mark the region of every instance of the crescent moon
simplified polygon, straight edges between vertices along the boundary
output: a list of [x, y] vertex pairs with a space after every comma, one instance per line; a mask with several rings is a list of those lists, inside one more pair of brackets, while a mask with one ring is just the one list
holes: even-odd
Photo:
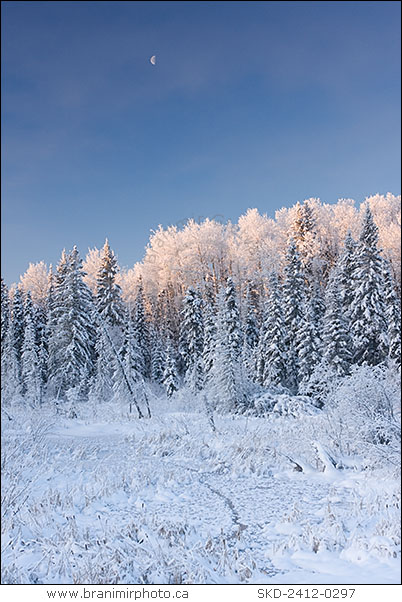
[[152, 55], [150, 59], [149, 59], [151, 64], [154, 65], [156, 65], [156, 57], [154, 54], [153, 57]]

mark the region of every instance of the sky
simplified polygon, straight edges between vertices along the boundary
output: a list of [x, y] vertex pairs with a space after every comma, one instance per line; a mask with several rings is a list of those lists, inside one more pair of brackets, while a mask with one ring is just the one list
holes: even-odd
[[[106, 236], [124, 268], [142, 259], [150, 232], [159, 225], [182, 224], [189, 218], [200, 220], [206, 217], [234, 221], [251, 206], [273, 217], [276, 210], [314, 196], [332, 204], [339, 198], [354, 198], [358, 203], [371, 194], [400, 193], [400, 2], [378, 2], [187, 2], [66, 2], [4, 1], [2, 8], [2, 274], [7, 284], [18, 281], [30, 262], [58, 263], [62, 249], [77, 245], [84, 258], [89, 247], [102, 247]], [[148, 59], [156, 54], [155, 67]]]

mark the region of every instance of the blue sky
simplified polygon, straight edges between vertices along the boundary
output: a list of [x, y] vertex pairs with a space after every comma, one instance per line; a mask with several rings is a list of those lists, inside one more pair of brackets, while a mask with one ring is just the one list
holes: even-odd
[[[193, 217], [221, 215], [233, 221], [250, 206], [274, 216], [275, 210], [312, 196], [334, 203], [339, 197], [353, 197], [359, 202], [372, 193], [400, 192], [400, 2], [16, 2], [4, 1], [2, 9], [2, 274], [8, 284], [16, 281], [32, 261], [58, 262], [61, 250], [77, 244], [82, 255], [108, 237], [123, 267], [141, 259], [151, 230]], [[153, 53], [158, 57], [156, 67], [148, 61]]]

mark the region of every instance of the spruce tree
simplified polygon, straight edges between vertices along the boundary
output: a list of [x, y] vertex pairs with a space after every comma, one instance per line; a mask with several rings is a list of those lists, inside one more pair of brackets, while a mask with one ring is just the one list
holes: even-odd
[[185, 382], [193, 392], [201, 390], [203, 382], [202, 361], [204, 331], [203, 333], [202, 302], [200, 294], [191, 287], [187, 291], [183, 301], [181, 332], [181, 349], [182, 359], [185, 366]]
[[235, 289], [232, 279], [228, 279], [226, 287], [222, 287], [218, 295], [217, 302], [216, 337], [216, 341], [213, 356], [213, 363], [210, 375], [209, 384], [217, 406], [222, 410], [236, 413], [244, 411], [247, 407], [247, 400], [245, 382], [241, 359], [241, 331]]
[[23, 344], [25, 327], [24, 318], [24, 307], [23, 298], [20, 286], [17, 286], [14, 291], [12, 302], [12, 309], [11, 314], [12, 318], [13, 338], [16, 351], [19, 379], [21, 379], [21, 364], [22, 348]]
[[110, 326], [124, 327], [124, 308], [122, 299], [120, 286], [116, 282], [116, 277], [118, 270], [117, 260], [109, 245], [107, 239], [102, 250], [101, 261], [100, 267], [97, 275], [96, 306], [99, 313], [104, 322]]
[[8, 288], [1, 277], [1, 349], [3, 354], [3, 349], [6, 336], [9, 324], [10, 316], [10, 312], [9, 295]]
[[[164, 342], [161, 334], [155, 326], [151, 330], [151, 378], [153, 382], [158, 384], [162, 384], [163, 380], [164, 369], [166, 362], [166, 352]], [[173, 349], [171, 354], [173, 359]]]
[[113, 393], [113, 383], [114, 375], [118, 373], [120, 369], [117, 355], [124, 342], [124, 334], [125, 312], [120, 286], [116, 283], [116, 276], [118, 272], [117, 260], [107, 240], [101, 252], [100, 266], [97, 273], [95, 303], [97, 314], [96, 325], [97, 329], [96, 340], [96, 357], [95, 382], [91, 386], [91, 396], [95, 396], [100, 401], [109, 399]]
[[277, 273], [272, 273], [269, 280], [269, 295], [265, 305], [264, 318], [261, 330], [261, 334], [257, 350], [258, 363], [257, 361], [258, 382], [264, 386], [275, 385], [285, 385], [287, 377], [287, 365], [286, 332], [284, 318], [282, 308], [282, 301], [280, 288]]
[[[75, 245], [68, 258], [68, 270], [65, 283], [65, 315], [68, 319], [68, 344], [65, 349], [65, 359], [64, 363], [65, 385], [66, 391], [72, 388], [79, 389], [80, 395], [86, 397], [89, 381], [92, 375], [94, 366], [94, 347], [95, 331], [92, 320], [93, 312], [93, 304], [91, 292], [83, 280], [84, 273], [82, 267], [82, 261]], [[62, 320], [63, 326], [67, 326], [66, 321]]]
[[47, 299], [45, 305], [46, 306], [36, 305], [33, 306], [33, 318], [36, 337], [36, 342], [38, 353], [41, 387], [41, 399], [47, 382], [48, 346], [48, 336], [47, 321], [48, 317], [47, 310]]
[[110, 401], [113, 395], [113, 378], [115, 363], [110, 342], [106, 332], [106, 327], [101, 321], [96, 319], [94, 313], [94, 319], [96, 323], [95, 354], [95, 364], [93, 377], [90, 381], [90, 386], [89, 397], [93, 402], [98, 403], [105, 401]]
[[296, 394], [298, 390], [299, 372], [299, 364], [298, 351], [300, 348], [302, 332], [302, 328], [304, 320], [304, 303], [306, 299], [306, 285], [301, 263], [294, 240], [291, 238], [286, 255], [285, 276], [283, 288], [283, 297], [284, 315], [286, 334], [286, 349], [288, 364], [287, 370], [286, 385], [292, 392]]
[[326, 293], [326, 311], [324, 319], [323, 337], [324, 349], [323, 359], [336, 375], [341, 377], [349, 374], [353, 356], [352, 342], [349, 331], [347, 320], [344, 315], [342, 304], [342, 298], [339, 288], [340, 283], [339, 272], [339, 267], [335, 266], [331, 271]]
[[179, 288], [181, 296], [182, 288], [180, 287], [175, 287], [174, 283], [170, 280], [169, 280], [166, 287], [166, 293], [164, 296], [163, 322], [165, 326], [166, 335], [165, 339], [165, 343], [167, 343], [167, 337], [169, 337], [170, 341], [174, 348], [175, 354], [177, 350], [177, 346], [176, 342], [178, 341], [181, 319], [180, 312], [178, 311], [177, 298], [178, 292], [175, 288]]
[[354, 286], [351, 307], [351, 327], [354, 349], [354, 363], [374, 366], [384, 361], [388, 354], [388, 342], [386, 318], [384, 299], [385, 295], [384, 280], [382, 270], [382, 259], [377, 248], [378, 236], [378, 230], [374, 222], [369, 205], [367, 205], [363, 221], [359, 242], [356, 261], [356, 268], [353, 275]]
[[257, 316], [257, 311], [254, 298], [254, 288], [251, 282], [248, 282], [244, 302], [245, 311], [244, 312], [245, 316], [244, 335], [244, 343], [249, 349], [254, 349], [258, 343], [259, 337], [258, 321]]
[[14, 330], [10, 323], [10, 327], [7, 329], [3, 347], [3, 351], [1, 361], [1, 397], [2, 403], [9, 405], [14, 402], [17, 401], [21, 394], [20, 362], [17, 353], [14, 337]]
[[323, 345], [322, 340], [322, 335], [323, 323], [326, 307], [324, 297], [324, 290], [322, 282], [322, 275], [321, 271], [317, 271], [316, 275], [313, 279], [310, 291], [309, 303], [310, 323], [315, 344], [315, 348], [318, 355], [322, 357], [322, 349]]
[[396, 290], [396, 284], [394, 280], [390, 263], [386, 260], [383, 260], [383, 270], [385, 297], [386, 318], [389, 347], [389, 351], [388, 355], [391, 361], [395, 362], [396, 366], [401, 366], [401, 309], [400, 300]]
[[65, 297], [65, 284], [68, 268], [68, 260], [66, 251], [64, 249], [54, 275], [51, 270], [49, 277], [49, 284], [47, 304], [48, 308], [47, 335], [48, 342], [47, 391], [49, 396], [59, 398], [62, 391], [63, 379], [63, 371], [65, 358], [64, 351], [68, 344], [67, 331], [68, 328], [66, 316]]
[[83, 281], [82, 261], [75, 246], [68, 256], [64, 251], [58, 267], [49, 318], [49, 388], [52, 394], [58, 397], [66, 395], [70, 390], [74, 390], [77, 397], [85, 397], [92, 374], [94, 362], [94, 345], [95, 335], [92, 296], [87, 286]]
[[20, 363], [17, 353], [17, 349], [14, 338], [14, 333], [13, 322], [11, 319], [11, 311], [9, 294], [6, 286], [2, 280], [1, 297], [1, 399], [3, 404], [8, 405], [17, 399], [21, 393], [20, 368]]
[[235, 286], [232, 278], [230, 276], [227, 280], [225, 292], [225, 321], [230, 349], [234, 360], [238, 361], [241, 355], [243, 340], [242, 331], [238, 306]]
[[357, 265], [357, 244], [353, 239], [349, 229], [345, 238], [343, 250], [340, 255], [337, 262], [337, 267], [338, 287], [342, 311], [344, 316], [347, 320], [349, 322], [351, 314], [351, 310], [354, 293], [354, 278]]
[[146, 318], [142, 280], [140, 277], [138, 290], [135, 301], [133, 312], [133, 335], [136, 340], [136, 345], [138, 349], [138, 358], [137, 369], [144, 378], [148, 378], [150, 375], [151, 362], [150, 353], [150, 341], [149, 326]]
[[46, 311], [46, 307], [34, 303], [33, 308], [33, 320], [35, 329], [36, 337], [36, 344], [39, 349], [46, 338], [46, 318], [47, 320]]
[[[166, 344], [168, 339], [173, 346], [174, 354], [176, 357], [179, 353], [179, 345], [181, 317], [176, 308], [175, 303], [175, 294], [173, 284], [168, 282], [167, 286], [161, 291], [158, 294], [153, 314], [154, 322]], [[181, 359], [177, 356], [176, 363]], [[179, 368], [184, 370], [184, 366], [179, 366]]]
[[253, 297], [253, 285], [249, 282], [246, 289], [246, 293], [244, 301], [244, 313], [245, 317], [244, 322], [244, 330], [242, 354], [243, 356], [243, 364], [247, 374], [250, 379], [254, 379], [256, 368], [256, 359], [257, 347], [259, 339], [259, 332], [257, 316], [257, 312]]
[[[37, 334], [35, 328], [34, 319], [33, 317], [34, 313], [31, 295], [30, 291], [28, 290], [25, 295], [23, 306], [24, 315], [23, 319], [24, 327], [24, 333], [23, 342], [21, 350], [21, 387], [22, 393], [25, 397], [26, 388], [25, 383], [26, 379], [24, 374], [27, 363], [23, 358], [23, 354], [25, 349], [25, 356], [32, 352], [32, 358], [34, 353], [37, 355]], [[27, 334], [31, 335], [31, 331], [33, 332], [34, 340], [33, 350], [26, 353]], [[37, 356], [36, 358], [36, 365], [38, 364]], [[33, 367], [34, 371], [37, 366]]]
[[174, 353], [170, 341], [168, 341], [166, 352], [166, 362], [164, 371], [163, 376], [163, 385], [165, 389], [167, 397], [171, 398], [174, 393], [178, 390], [178, 380], [174, 358]]
[[31, 298], [28, 290], [26, 297], [24, 323], [25, 323], [24, 338], [22, 349], [22, 382], [24, 398], [32, 405], [38, 405], [41, 401], [42, 388], [40, 364], [34, 323]]
[[216, 309], [214, 300], [211, 294], [207, 293], [203, 304], [204, 328], [204, 337], [203, 360], [204, 385], [205, 387], [209, 381], [209, 380], [213, 363], [214, 352], [216, 341]]
[[[140, 369], [143, 368], [141, 352], [138, 346], [133, 323], [128, 314], [125, 321], [123, 345], [119, 351], [121, 362], [116, 368], [113, 378], [113, 389], [116, 398], [123, 397], [129, 398], [131, 393], [128, 387], [126, 379], [128, 380], [133, 391], [135, 383], [142, 381], [143, 377]], [[122, 372], [124, 369], [124, 375]]]
[[315, 367], [318, 363], [320, 359], [320, 347], [319, 330], [315, 308], [311, 299], [307, 298], [303, 304], [303, 316], [299, 326], [298, 333], [297, 351], [298, 361], [298, 384], [299, 386], [308, 381]]

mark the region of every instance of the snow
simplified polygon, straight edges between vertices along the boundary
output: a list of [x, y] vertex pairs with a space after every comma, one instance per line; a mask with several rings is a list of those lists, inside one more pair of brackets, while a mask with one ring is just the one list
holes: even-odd
[[315, 440], [309, 457], [304, 450], [299, 451], [309, 471], [295, 472], [284, 457], [267, 446], [283, 428], [283, 441], [289, 424], [296, 430], [321, 418], [317, 416], [268, 418], [215, 416], [216, 432], [212, 432], [208, 418], [191, 399], [179, 398], [171, 403], [153, 398], [153, 418], [141, 420], [128, 416], [123, 406], [108, 404], [78, 406], [77, 420], [55, 414], [50, 404], [39, 411], [14, 408], [9, 413], [12, 420], [3, 419], [3, 583], [259, 583], [400, 583], [400, 541], [398, 523], [400, 496], [393, 472], [361, 470], [358, 460], [349, 468], [339, 470], [329, 463], [325, 445]]

